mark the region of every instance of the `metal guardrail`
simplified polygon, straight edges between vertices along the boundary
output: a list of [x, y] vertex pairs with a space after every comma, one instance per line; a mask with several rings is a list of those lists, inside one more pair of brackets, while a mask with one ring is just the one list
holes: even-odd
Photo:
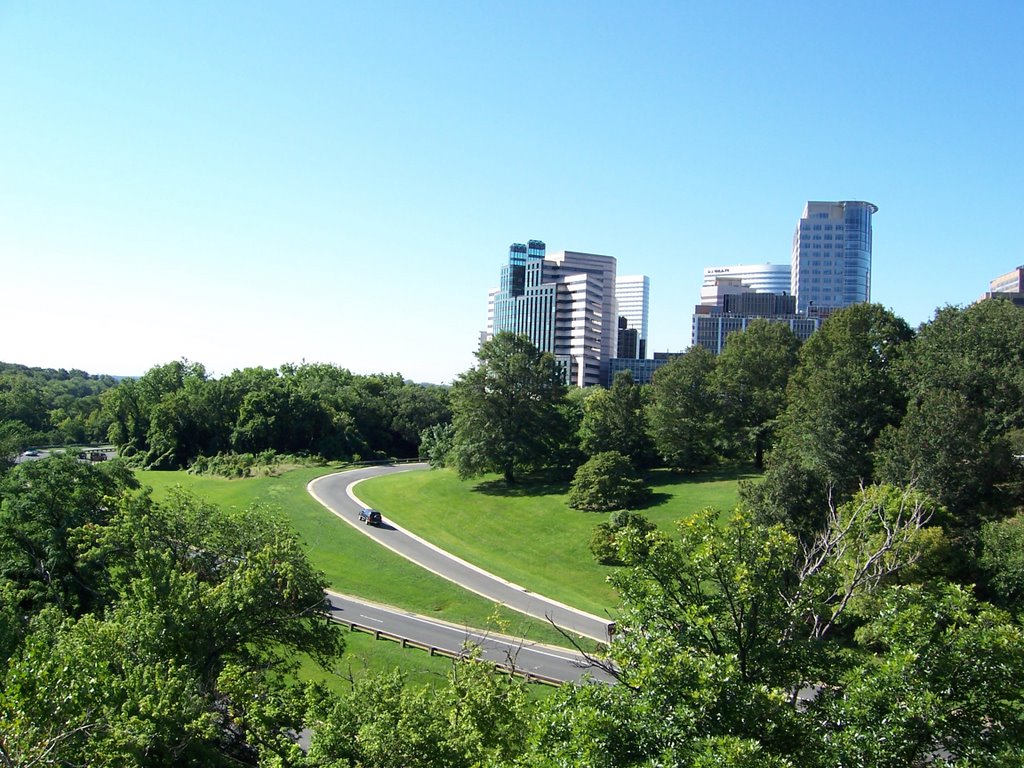
[[[326, 616], [330, 621], [346, 626], [351, 630], [373, 635], [376, 640], [386, 640], [399, 643], [402, 648], [413, 648], [426, 651], [432, 656], [441, 656], [454, 659], [466, 656], [462, 651], [455, 651], [427, 644], [373, 627], [330, 616]], [[498, 671], [521, 677], [528, 682], [534, 682], [555, 687], [561, 687], [566, 681], [531, 672], [517, 668], [513, 665], [496, 662], [486, 662], [492, 665]]]
[[395, 465], [421, 463], [425, 463], [425, 460], [421, 458], [407, 458], [403, 459], [391, 458], [386, 459], [366, 460], [351, 462], [353, 466], [370, 466]]

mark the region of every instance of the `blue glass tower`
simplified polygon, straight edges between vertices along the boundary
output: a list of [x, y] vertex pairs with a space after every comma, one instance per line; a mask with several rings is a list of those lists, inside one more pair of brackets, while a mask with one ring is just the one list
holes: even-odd
[[796, 296], [798, 312], [826, 312], [870, 300], [870, 282], [872, 258], [872, 216], [879, 209], [873, 203], [860, 201], [817, 202], [807, 202], [794, 234], [791, 267], [791, 292]]

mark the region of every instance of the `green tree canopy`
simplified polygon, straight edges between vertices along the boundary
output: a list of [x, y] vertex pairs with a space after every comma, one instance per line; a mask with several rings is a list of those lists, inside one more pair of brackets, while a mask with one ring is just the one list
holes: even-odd
[[913, 335], [907, 323], [879, 305], [860, 304], [837, 311], [800, 348], [797, 367], [791, 375], [787, 389], [787, 406], [778, 419], [778, 442], [768, 458], [764, 481], [744, 488], [745, 503], [763, 519], [783, 521], [793, 530], [808, 536], [820, 524], [830, 498], [838, 504], [850, 496], [860, 485], [872, 482], [873, 452], [879, 435], [887, 426], [900, 423], [907, 401], [898, 366]]
[[260, 508], [223, 511], [180, 493], [165, 504], [153, 504], [147, 493], [132, 489], [117, 465], [96, 467], [69, 459], [49, 458], [19, 466], [2, 481], [3, 511], [12, 539], [3, 551], [0, 584], [0, 648], [9, 656], [0, 676], [0, 765], [226, 765], [294, 762], [300, 755], [289, 733], [302, 727], [304, 707], [301, 687], [294, 681], [300, 653], [327, 664], [340, 652], [341, 638], [320, 614], [326, 582], [309, 564], [297, 537], [274, 512]]
[[645, 388], [635, 383], [629, 371], [621, 371], [615, 377], [609, 389], [596, 388], [588, 392], [583, 403], [583, 416], [579, 431], [582, 450], [588, 456], [607, 451], [615, 451], [628, 457], [636, 468], [652, 466], [655, 458], [654, 446], [650, 437], [647, 422]]
[[878, 455], [879, 475], [892, 483], [914, 483], [935, 496], [950, 510], [955, 526], [970, 539], [982, 522], [1005, 516], [1024, 501], [1024, 467], [1012, 457], [1022, 452], [1020, 434], [1024, 421], [1024, 312], [1005, 301], [984, 301], [966, 308], [948, 307], [938, 310], [934, 319], [921, 328], [900, 369], [909, 402], [906, 416], [900, 425], [888, 429]]
[[607, 511], [619, 509], [632, 509], [642, 503], [649, 495], [649, 491], [628, 458], [615, 451], [608, 451], [596, 454], [578, 468], [570, 486], [568, 501], [569, 507], [590, 511]]
[[718, 456], [722, 433], [720, 415], [712, 384], [712, 375], [715, 368], [715, 357], [702, 346], [695, 346], [657, 371], [653, 379], [650, 404], [647, 411], [650, 428], [657, 450], [670, 467], [683, 471], [694, 471], [707, 466]]
[[730, 334], [715, 367], [712, 385], [718, 394], [724, 423], [724, 437], [733, 454], [746, 460], [753, 460], [758, 469], [762, 467], [765, 453], [772, 445], [775, 420], [786, 406], [786, 387], [797, 360], [799, 341], [786, 324], [755, 320], [742, 332]]
[[78, 559], [73, 539], [77, 532], [88, 526], [107, 524], [119, 499], [139, 485], [134, 477], [116, 461], [95, 468], [68, 455], [55, 455], [45, 459], [19, 464], [0, 480], [0, 579], [12, 585], [20, 610], [32, 614], [46, 605], [54, 605], [67, 615], [76, 616], [98, 605], [99, 587], [97, 574]]
[[537, 349], [526, 336], [503, 332], [483, 344], [476, 354], [478, 364], [458, 377], [451, 390], [451, 397], [455, 435], [450, 460], [462, 478], [492, 471], [501, 473], [507, 483], [514, 483], [517, 473], [542, 467], [551, 462], [563, 431], [558, 407], [565, 394], [563, 375], [552, 356]]

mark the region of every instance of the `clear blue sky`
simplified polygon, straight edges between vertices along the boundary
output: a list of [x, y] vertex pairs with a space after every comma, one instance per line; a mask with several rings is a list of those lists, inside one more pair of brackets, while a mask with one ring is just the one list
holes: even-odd
[[0, 2], [0, 361], [129, 375], [185, 356], [217, 374], [252, 365], [329, 361], [359, 373], [398, 372], [417, 381], [447, 382], [468, 368], [509, 243], [542, 238], [551, 250], [581, 250], [616, 256], [620, 273], [651, 277], [650, 350], [678, 350], [687, 347], [703, 266], [789, 261], [792, 232], [806, 200], [866, 199], [880, 206], [874, 221], [873, 298], [917, 326], [940, 305], [970, 303], [999, 275], [1024, 262], [1017, 226], [1024, 225], [1024, 5], [1017, 2], [702, 3], [52, 2]]

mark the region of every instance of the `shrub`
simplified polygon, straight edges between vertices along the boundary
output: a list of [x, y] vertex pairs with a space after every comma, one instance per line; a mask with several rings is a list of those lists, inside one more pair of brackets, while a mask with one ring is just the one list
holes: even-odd
[[323, 459], [318, 456], [311, 457], [288, 454], [280, 454], [271, 449], [256, 454], [248, 453], [220, 453], [211, 457], [199, 456], [189, 468], [188, 473], [198, 475], [209, 475], [230, 478], [239, 478], [278, 474], [285, 465], [316, 466], [324, 465]]
[[609, 451], [597, 454], [579, 467], [571, 484], [568, 503], [571, 508], [592, 511], [605, 511], [634, 508], [644, 502], [650, 493], [628, 459], [617, 451]]
[[607, 565], [622, 565], [618, 550], [618, 534], [626, 529], [632, 529], [642, 533], [647, 533], [656, 529], [656, 525], [640, 513], [624, 510], [613, 513], [607, 522], [601, 523], [595, 527], [590, 542], [590, 549], [595, 558], [599, 563]]
[[455, 432], [452, 423], [430, 426], [421, 432], [420, 439], [419, 456], [428, 460], [432, 468], [441, 468], [447, 466], [448, 457], [453, 445]]

